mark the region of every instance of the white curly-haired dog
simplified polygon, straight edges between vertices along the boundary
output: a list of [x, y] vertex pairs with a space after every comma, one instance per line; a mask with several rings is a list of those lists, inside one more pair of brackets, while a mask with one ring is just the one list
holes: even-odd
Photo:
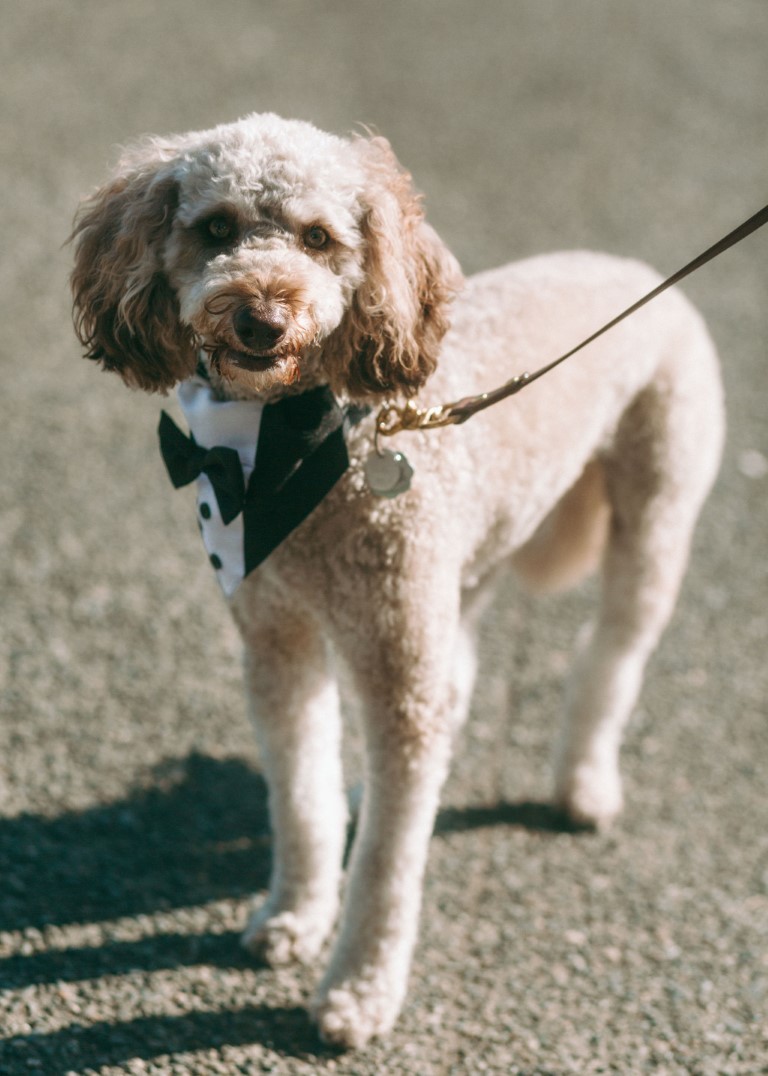
[[[599, 565], [603, 590], [595, 625], [576, 662], [556, 769], [555, 800], [575, 822], [603, 827], [623, 806], [618, 757], [621, 734], [640, 688], [644, 666], [673, 610], [699, 509], [717, 472], [725, 423], [716, 355], [702, 320], [681, 294], [671, 291], [510, 402], [491, 408], [459, 427], [399, 435], [415, 469], [412, 489], [388, 500], [371, 494], [362, 469], [373, 442], [373, 413], [346, 432], [350, 465], [319, 505], [234, 591], [229, 603], [243, 638], [250, 708], [266, 773], [274, 838], [274, 864], [269, 896], [247, 925], [245, 944], [274, 963], [316, 957], [337, 921], [347, 810], [342, 783], [337, 666], [344, 664], [360, 697], [367, 753], [366, 783], [337, 938], [312, 1007], [322, 1035], [329, 1042], [355, 1047], [392, 1026], [402, 1005], [416, 933], [427, 848], [456, 730], [467, 712], [475, 672], [474, 631], [499, 566], [511, 563], [536, 589], [568, 586]], [[200, 360], [214, 398], [271, 402], [327, 384], [341, 403], [412, 397], [427, 406], [482, 392], [563, 352], [659, 282], [654, 273], [634, 262], [588, 252], [545, 255], [463, 279], [456, 262], [424, 219], [420, 202], [384, 138], [342, 138], [269, 114], [178, 137], [149, 139], [125, 152], [111, 181], [83, 205], [76, 224], [77, 251], [73, 282], [78, 331], [89, 356], [140, 389], [164, 391], [192, 377]]]

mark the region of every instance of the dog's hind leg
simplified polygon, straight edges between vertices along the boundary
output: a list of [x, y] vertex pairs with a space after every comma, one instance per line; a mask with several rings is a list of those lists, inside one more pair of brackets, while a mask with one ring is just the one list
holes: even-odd
[[269, 896], [253, 914], [242, 939], [247, 949], [273, 964], [314, 958], [335, 922], [347, 816], [342, 777], [340, 742], [341, 735], [338, 692], [321, 628], [309, 614], [275, 603], [274, 609], [260, 593], [257, 622], [247, 616], [247, 607], [233, 608], [246, 645], [245, 668], [249, 707], [268, 786], [270, 816], [273, 835], [273, 865]]
[[603, 564], [601, 605], [596, 625], [576, 664], [567, 701], [567, 719], [557, 761], [556, 800], [576, 823], [602, 828], [608, 825], [623, 806], [618, 760], [621, 735], [639, 693], [645, 665], [671, 615], [687, 563], [693, 527], [719, 463], [723, 433], [721, 392], [712, 347], [700, 329], [693, 341], [695, 345], [662, 370], [658, 381], [643, 391], [625, 415], [612, 448], [605, 458], [607, 490], [612, 512], [610, 534]]

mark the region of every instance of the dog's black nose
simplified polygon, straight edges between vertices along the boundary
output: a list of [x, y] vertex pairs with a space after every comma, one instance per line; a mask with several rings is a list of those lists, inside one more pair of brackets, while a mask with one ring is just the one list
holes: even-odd
[[244, 346], [250, 350], [257, 351], [269, 350], [277, 344], [284, 334], [287, 327], [287, 315], [281, 307], [269, 304], [263, 304], [256, 308], [249, 306], [243, 306], [236, 312], [233, 322], [234, 331]]

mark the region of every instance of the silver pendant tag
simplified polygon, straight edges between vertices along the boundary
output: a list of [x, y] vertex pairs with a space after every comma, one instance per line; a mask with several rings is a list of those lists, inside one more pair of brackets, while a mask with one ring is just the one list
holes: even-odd
[[374, 449], [365, 461], [364, 468], [365, 477], [370, 489], [375, 495], [389, 498], [393, 498], [409, 489], [414, 472], [406, 457], [402, 453], [384, 449], [378, 451]]

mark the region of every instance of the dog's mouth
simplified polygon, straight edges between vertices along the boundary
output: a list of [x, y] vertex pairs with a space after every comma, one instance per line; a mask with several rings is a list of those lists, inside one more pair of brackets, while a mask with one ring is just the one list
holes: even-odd
[[233, 365], [241, 369], [251, 372], [263, 372], [271, 369], [280, 363], [285, 357], [275, 350], [256, 352], [246, 352], [229, 347], [219, 350], [219, 360], [228, 365]]
[[270, 386], [279, 384], [290, 385], [299, 380], [301, 375], [299, 355], [284, 350], [272, 349], [261, 351], [245, 351], [226, 345], [217, 347], [206, 348], [210, 355], [212, 368], [225, 379], [236, 381], [241, 380], [260, 390]]

